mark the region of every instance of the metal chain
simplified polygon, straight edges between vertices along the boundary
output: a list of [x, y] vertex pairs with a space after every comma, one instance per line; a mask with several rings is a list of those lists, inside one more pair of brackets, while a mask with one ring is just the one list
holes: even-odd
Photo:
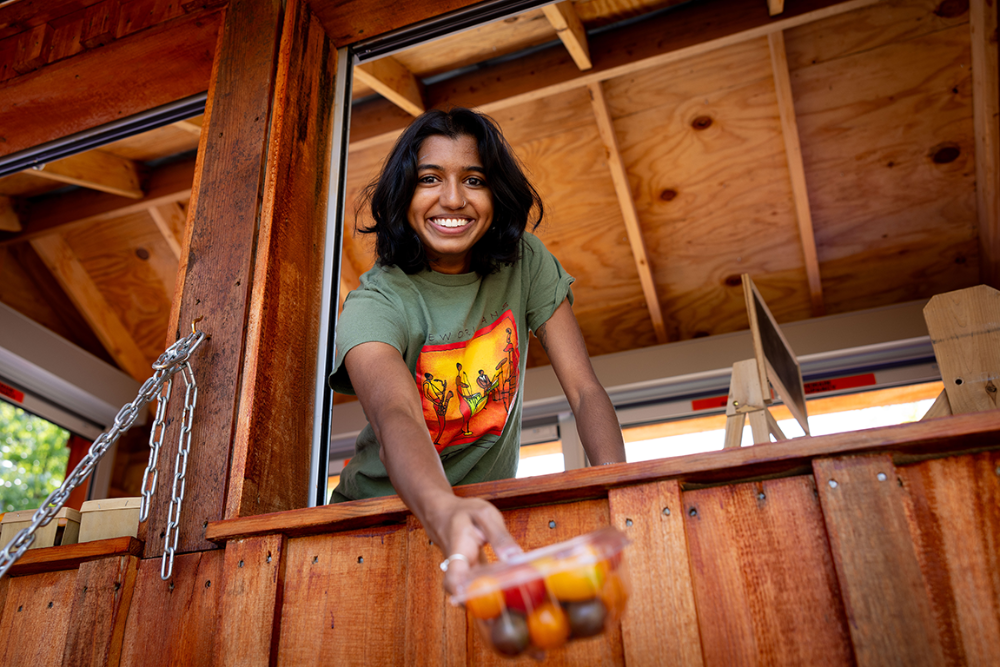
[[[28, 550], [35, 539], [35, 531], [49, 523], [62, 508], [73, 490], [89, 477], [105, 452], [116, 443], [120, 436], [132, 426], [144, 405], [160, 395], [164, 385], [168, 383], [174, 374], [185, 367], [190, 374], [189, 358], [205, 338], [204, 332], [194, 330], [192, 325], [192, 333], [177, 341], [166, 350], [152, 366], [154, 373], [141, 387], [135, 400], [125, 405], [118, 413], [111, 428], [96, 439], [85, 456], [67, 477], [59, 488], [51, 493], [34, 515], [30, 525], [20, 530], [15, 536], [0, 552], [0, 577], [7, 573], [11, 566]], [[185, 413], [187, 433], [190, 441], [190, 419], [186, 404]]]
[[[158, 456], [165, 428], [165, 418], [166, 408], [171, 394], [172, 382], [172, 376], [163, 386], [162, 391], [156, 395], [157, 407], [154, 423], [151, 428], [149, 441], [150, 449], [150, 455], [148, 463], [143, 475], [139, 521], [143, 523], [147, 519], [152, 497], [156, 489], [158, 477]], [[151, 483], [150, 477], [152, 472]]]
[[161, 565], [161, 580], [167, 580], [171, 578], [174, 557], [179, 537], [179, 524], [181, 508], [184, 497], [185, 479], [191, 440], [191, 432], [198, 391], [194, 376], [189, 363], [185, 363], [181, 369], [180, 374], [186, 385], [185, 401], [178, 447], [175, 463], [175, 473], [165, 535], [164, 550]]

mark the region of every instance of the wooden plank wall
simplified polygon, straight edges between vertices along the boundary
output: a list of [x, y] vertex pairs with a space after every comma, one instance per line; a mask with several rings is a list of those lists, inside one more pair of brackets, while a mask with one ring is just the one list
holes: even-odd
[[[578, 642], [548, 656], [552, 665], [894, 665], [996, 665], [1000, 647], [1000, 450], [925, 461], [897, 468], [887, 455], [816, 458], [813, 474], [686, 490], [676, 480], [647, 482], [613, 489], [607, 498], [506, 510], [508, 528], [525, 549], [538, 548], [612, 523], [633, 541], [626, 552], [632, 580], [631, 599], [621, 625], [602, 638]], [[235, 539], [225, 550], [179, 555], [170, 582], [160, 580], [160, 560], [117, 556], [71, 569], [0, 580], [0, 665], [114, 664], [118, 651], [123, 665], [213, 664], [464, 665], [533, 665], [531, 659], [505, 660], [491, 654], [461, 610], [448, 604], [441, 589], [440, 554], [413, 518], [409, 522], [291, 539], [276, 535]], [[38, 642], [42, 632], [58, 641]]]

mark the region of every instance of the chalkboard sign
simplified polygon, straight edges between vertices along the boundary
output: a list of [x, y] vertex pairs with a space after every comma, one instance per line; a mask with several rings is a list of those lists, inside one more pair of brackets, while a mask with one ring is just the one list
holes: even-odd
[[795, 355], [753, 282], [748, 274], [743, 274], [742, 279], [758, 369], [761, 380], [761, 389], [766, 403], [770, 403], [771, 391], [769, 384], [773, 386], [807, 435], [809, 434], [806, 403], [800, 367]]

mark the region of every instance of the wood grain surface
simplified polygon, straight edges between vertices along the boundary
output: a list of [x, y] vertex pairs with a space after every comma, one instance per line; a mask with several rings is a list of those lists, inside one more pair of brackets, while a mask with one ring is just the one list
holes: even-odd
[[9, 665], [21, 664], [42, 667], [54, 666], [63, 664], [65, 641], [70, 622], [74, 595], [73, 584], [77, 576], [75, 569], [10, 578], [6, 599], [0, 618], [0, 664]]
[[415, 517], [411, 516], [407, 519], [405, 644], [405, 664], [432, 667], [447, 665], [455, 667], [467, 664], [467, 629], [472, 620], [467, 618], [464, 608], [451, 604], [443, 588], [443, 573], [439, 566], [444, 556], [439, 548], [430, 541], [426, 532]]
[[814, 474], [834, 560], [856, 660], [859, 667], [898, 665], [944, 665], [944, 656], [938, 627], [934, 621], [927, 588], [923, 579], [905, 511], [906, 490], [899, 484], [897, 472], [890, 457], [883, 455], [815, 459], [813, 463]]
[[[224, 517], [230, 456], [236, 425], [253, 276], [253, 263], [267, 151], [267, 139], [281, 22], [280, 2], [231, 2], [213, 67], [205, 125], [201, 137], [185, 246], [188, 252], [181, 260], [179, 285], [165, 338], [169, 343], [186, 334], [195, 318], [204, 317], [199, 327], [211, 337], [191, 360], [199, 387], [199, 405], [187, 467], [185, 500], [179, 528], [181, 552], [215, 547], [202, 538], [207, 522]], [[160, 479], [172, 481], [182, 405], [171, 405], [165, 445], [159, 459]], [[149, 526], [164, 527], [171, 498], [165, 493], [153, 498]], [[146, 556], [158, 555], [164, 546], [160, 527], [146, 533]], [[288, 483], [285, 479], [274, 479], [275, 484]]]
[[281, 623], [281, 613], [284, 584], [286, 539], [279, 534], [231, 541], [227, 543], [224, 560], [224, 588], [221, 601], [221, 644], [220, 653], [223, 665], [274, 665]]
[[704, 664], [692, 583], [692, 573], [685, 530], [680, 486], [675, 480], [616, 488], [609, 491], [609, 505], [612, 525], [623, 531], [631, 542], [625, 553], [631, 576], [631, 591], [626, 612], [621, 622], [625, 661], [629, 665], [678, 664], [696, 666]]
[[907, 507], [921, 570], [928, 585], [935, 622], [940, 633], [946, 664], [986, 665], [995, 662], [1000, 641], [1000, 490], [1000, 457], [995, 452], [929, 461], [897, 470], [907, 491]]
[[683, 517], [687, 530], [696, 605], [706, 665], [780, 664], [853, 665], [853, 656], [837, 578], [812, 477], [808, 475], [692, 491], [683, 494]]
[[213, 550], [191, 554], [182, 554], [175, 557], [172, 578], [168, 581], [161, 580], [161, 559], [157, 558], [140, 561], [133, 595], [135, 603], [130, 606], [122, 646], [121, 665], [172, 665], [213, 666], [221, 663], [221, 600], [224, 588], [224, 551]]
[[308, 506], [307, 485], [300, 482], [309, 478], [318, 345], [330, 145], [330, 121], [336, 52], [304, 2], [288, 2], [278, 58], [275, 96], [261, 209], [252, 271], [253, 287], [250, 297], [238, 416], [231, 458], [226, 518]]
[[286, 554], [287, 562], [278, 663], [301, 665], [404, 665], [404, 644], [406, 620], [406, 591], [401, 584], [405, 579], [407, 532], [404, 526], [392, 526], [290, 540]]
[[102, 48], [87, 51], [48, 66], [39, 71], [10, 79], [2, 84], [4, 92], [0, 97], [0, 128], [19, 128], [17, 132], [4, 129], [0, 155], [5, 155], [159, 106], [206, 90], [221, 16], [220, 12], [202, 12], [181, 17], [116, 41]]
[[71, 569], [77, 569], [82, 563], [110, 557], [130, 555], [139, 556], [142, 551], [142, 542], [132, 537], [126, 536], [88, 542], [29, 550], [13, 565], [10, 571], [12, 575], [17, 576], [41, 572]]
[[131, 555], [108, 558], [82, 563], [72, 587], [73, 603], [62, 664], [75, 667], [113, 665], [119, 665], [125, 626], [133, 596], [139, 558]]
[[[1000, 429], [1000, 413], [992, 411], [846, 433], [788, 440], [763, 447], [748, 447], [612, 466], [601, 466], [524, 479], [513, 479], [456, 487], [456, 495], [482, 497], [501, 507], [521, 507], [532, 504], [606, 497], [609, 487], [674, 479], [690, 484], [713, 485], [810, 473], [813, 458], [838, 455], [890, 452], [898, 463], [971, 451], [996, 449]], [[220, 541], [246, 535], [280, 532], [295, 535], [354, 528], [379, 522], [404, 522], [408, 511], [397, 495], [211, 523], [205, 532], [209, 540]]]

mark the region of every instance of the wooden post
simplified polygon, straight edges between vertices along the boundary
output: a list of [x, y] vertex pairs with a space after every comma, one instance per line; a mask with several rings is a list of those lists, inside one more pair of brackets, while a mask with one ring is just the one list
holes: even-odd
[[[178, 552], [216, 548], [203, 537], [207, 522], [223, 518], [232, 443], [240, 408], [238, 398], [246, 345], [248, 311], [253, 278], [253, 257], [257, 241], [268, 143], [267, 138], [282, 13], [280, 0], [233, 0], [227, 10], [214, 61], [205, 118], [205, 129], [201, 136], [179, 279], [168, 334], [169, 344], [189, 330], [194, 319], [204, 317], [199, 327], [212, 336], [191, 360], [200, 389], [187, 468], [185, 494], [180, 520]], [[172, 427], [168, 428], [159, 460], [159, 488], [146, 523], [141, 527], [147, 559], [161, 554], [173, 480], [182, 401], [174, 400], [171, 406]]]
[[745, 417], [749, 417], [754, 444], [765, 444], [770, 442], [770, 435], [774, 434], [777, 440], [787, 439], [770, 413], [761, 390], [761, 384], [758, 364], [756, 358], [734, 363], [726, 412], [727, 417], [724, 448], [740, 448]]

